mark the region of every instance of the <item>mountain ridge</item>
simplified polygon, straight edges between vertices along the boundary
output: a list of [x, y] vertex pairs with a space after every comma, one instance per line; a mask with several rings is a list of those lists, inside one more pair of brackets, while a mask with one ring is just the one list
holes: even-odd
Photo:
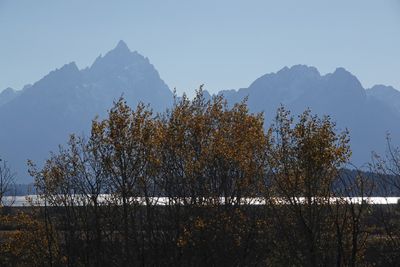
[[[351, 145], [353, 151], [352, 162], [359, 166], [371, 161], [371, 150], [383, 154], [385, 153], [387, 132], [391, 132], [395, 136], [400, 136], [400, 112], [395, 109], [388, 104], [389, 99], [379, 99], [363, 88], [358, 79], [348, 71], [343, 68], [338, 68], [332, 73], [320, 75], [316, 68], [303, 65], [295, 65], [290, 68], [286, 67], [277, 72], [264, 75], [254, 81], [249, 87], [237, 90], [221, 91], [217, 94], [223, 94], [227, 99], [229, 103], [234, 103], [246, 97], [251, 112], [264, 112], [267, 126], [272, 123], [277, 108], [282, 104], [295, 115], [299, 114], [309, 107], [314, 114], [322, 115], [329, 115], [337, 124], [338, 130], [350, 129]], [[400, 103], [400, 91], [398, 101], [394, 99], [393, 103]], [[395, 145], [400, 143], [395, 139]]]
[[41, 165], [50, 152], [57, 150], [58, 144], [65, 144], [70, 133], [86, 134], [90, 132], [91, 121], [97, 116], [101, 118], [105, 116], [108, 109], [112, 108], [112, 103], [123, 96], [129, 105], [133, 107], [142, 102], [151, 104], [155, 112], [162, 111], [173, 104], [173, 94], [149, 60], [136, 52], [131, 52], [127, 46], [120, 42], [116, 47], [90, 67], [80, 70], [73, 61], [50, 72], [37, 82], [21, 91], [17, 97], [5, 104], [0, 106], [0, 156], [8, 160], [12, 168], [16, 170], [19, 177], [18, 181], [29, 182], [31, 181], [27, 173], [26, 161], [31, 159]]
[[[41, 164], [51, 151], [57, 149], [58, 144], [65, 144], [70, 133], [84, 134], [89, 132], [90, 123], [95, 116], [104, 117], [114, 101], [123, 96], [132, 108], [140, 102], [148, 103], [157, 112], [161, 112], [172, 106], [173, 94], [147, 57], [129, 49], [125, 42], [119, 41], [115, 48], [96, 58], [91, 66], [81, 69], [73, 61], [50, 72], [34, 84], [26, 86], [20, 91], [9, 89], [0, 93], [0, 156], [6, 158], [18, 172], [20, 177], [19, 181], [30, 181], [26, 173], [26, 159], [32, 159]], [[316, 67], [304, 65], [294, 65], [290, 67], [285, 67], [276, 72], [263, 75], [256, 79], [246, 88], [219, 91], [216, 95], [223, 94], [230, 105], [248, 97], [247, 103], [251, 112], [265, 112], [266, 128], [273, 120], [277, 107], [283, 103], [295, 116], [309, 107], [313, 113], [320, 115], [330, 115], [337, 124], [338, 130], [350, 129], [351, 144], [353, 151], [353, 163], [360, 165], [369, 161], [372, 150], [383, 153], [386, 145], [385, 136], [388, 130], [395, 136], [400, 136], [400, 92], [392, 87], [377, 85], [369, 89], [364, 89], [357, 77], [342, 67], [337, 68], [334, 72], [322, 75]], [[205, 98], [213, 97], [205, 90]], [[5, 95], [11, 95], [7, 100]]]

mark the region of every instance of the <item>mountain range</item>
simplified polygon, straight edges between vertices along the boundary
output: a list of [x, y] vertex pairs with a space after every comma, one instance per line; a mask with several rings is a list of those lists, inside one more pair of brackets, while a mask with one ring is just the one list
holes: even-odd
[[[0, 93], [0, 157], [6, 159], [18, 174], [18, 182], [32, 182], [27, 173], [26, 161], [30, 158], [40, 165], [51, 151], [56, 151], [59, 144], [65, 144], [70, 133], [84, 134], [89, 132], [91, 120], [96, 116], [103, 117], [114, 101], [123, 96], [130, 106], [135, 106], [140, 101], [150, 104], [156, 112], [163, 111], [173, 104], [173, 94], [149, 60], [135, 51], [131, 52], [124, 42], [120, 41], [115, 48], [104, 55], [98, 57], [90, 67], [80, 70], [73, 62], [51, 72], [33, 85], [29, 85], [18, 91], [8, 88]], [[266, 128], [270, 125], [279, 106], [283, 103], [295, 116], [309, 107], [317, 115], [328, 115], [337, 122], [337, 130], [349, 129], [353, 154], [352, 161], [357, 167], [371, 160], [371, 151], [384, 153], [386, 146], [386, 133], [391, 133], [394, 143], [400, 136], [400, 92], [389, 86], [377, 85], [369, 89], [364, 88], [356, 77], [343, 68], [338, 68], [332, 73], [321, 75], [316, 68], [303, 65], [296, 65], [289, 68], [285, 67], [277, 72], [264, 75], [255, 80], [249, 87], [236, 90], [222, 90], [217, 94], [223, 94], [230, 104], [240, 101], [247, 96], [249, 108], [252, 112], [265, 112]]]

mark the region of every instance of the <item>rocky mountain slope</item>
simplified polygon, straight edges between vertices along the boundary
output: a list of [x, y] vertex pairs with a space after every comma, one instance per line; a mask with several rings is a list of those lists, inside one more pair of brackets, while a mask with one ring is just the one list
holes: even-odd
[[[39, 163], [48, 156], [50, 150], [57, 150], [58, 144], [65, 144], [70, 133], [84, 134], [88, 133], [91, 121], [96, 115], [103, 116], [116, 100], [123, 96], [131, 106], [137, 105], [139, 101], [150, 104], [157, 111], [162, 111], [167, 107], [171, 106], [174, 96], [149, 60], [136, 52], [131, 52], [124, 42], [120, 41], [116, 47], [104, 56], [99, 56], [91, 67], [81, 70], [73, 62], [53, 71], [30, 87], [23, 90], [17, 96], [0, 106], [0, 155], [8, 160], [13, 168], [18, 172], [19, 181], [28, 181], [32, 179], [27, 175], [26, 163], [29, 158]], [[4, 90], [2, 95], [10, 93]]]
[[[88, 134], [91, 120], [97, 115], [103, 117], [114, 101], [123, 96], [132, 107], [140, 101], [150, 104], [155, 111], [163, 111], [173, 104], [173, 94], [148, 59], [136, 52], [131, 52], [124, 42], [120, 41], [115, 48], [103, 56], [99, 56], [90, 67], [80, 70], [73, 62], [53, 71], [37, 82], [19, 91], [8, 89], [0, 93], [0, 156], [8, 160], [13, 168], [18, 171], [18, 182], [29, 182], [33, 179], [27, 175], [26, 160], [31, 159], [40, 164], [49, 155], [49, 151], [56, 150], [59, 144], [65, 144], [70, 133]], [[384, 153], [386, 146], [386, 133], [391, 132], [395, 144], [399, 144], [400, 134], [400, 92], [392, 87], [378, 85], [366, 90], [355, 76], [343, 68], [336, 69], [333, 73], [321, 75], [316, 68], [303, 65], [297, 65], [290, 68], [286, 67], [277, 72], [264, 75], [257, 79], [247, 88], [220, 91], [227, 99], [230, 104], [240, 101], [247, 96], [249, 108], [253, 112], [265, 112], [266, 128], [272, 122], [278, 107], [283, 103], [295, 116], [308, 108], [318, 115], [329, 115], [336, 121], [338, 131], [349, 128], [353, 153], [352, 161], [357, 167], [371, 160], [371, 151]]]

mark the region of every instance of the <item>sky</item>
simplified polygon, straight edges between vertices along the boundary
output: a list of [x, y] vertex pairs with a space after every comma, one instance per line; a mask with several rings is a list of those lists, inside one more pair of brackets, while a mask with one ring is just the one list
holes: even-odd
[[215, 92], [225, 89], [236, 89], [249, 86], [255, 79], [264, 74], [277, 71], [285, 66], [304, 64], [317, 67], [322, 74], [334, 71], [338, 67], [344, 67], [358, 77], [364, 87], [368, 88], [376, 84], [385, 84], [400, 88], [400, 0], [334, 0], [281, 0], [277, 1], [255, 0], [213, 0], [191, 1], [186, 0], [96, 1], [69, 0], [65, 1], [43, 0], [0, 0], [0, 91], [8, 87], [20, 89], [26, 84], [35, 82], [51, 71], [73, 61], [81, 68], [89, 67], [98, 55], [103, 54], [115, 47], [119, 40], [124, 40], [130, 48], [149, 58], [169, 87], [190, 94], [202, 83], [208, 91]]

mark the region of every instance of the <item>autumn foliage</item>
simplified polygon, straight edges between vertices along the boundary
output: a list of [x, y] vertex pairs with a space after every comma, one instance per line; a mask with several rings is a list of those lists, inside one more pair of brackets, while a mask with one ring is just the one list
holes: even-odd
[[[250, 113], [245, 101], [229, 106], [221, 95], [206, 100], [201, 88], [193, 101], [184, 96], [176, 101], [172, 109], [162, 114], [154, 114], [148, 106], [140, 104], [133, 111], [122, 98], [110, 110], [107, 118], [93, 120], [90, 137], [72, 135], [67, 145], [51, 155], [42, 168], [38, 169], [31, 162], [30, 171], [35, 178], [36, 186], [45, 206], [31, 208], [34, 212], [3, 215], [2, 223], [13, 230], [1, 235], [0, 253], [1, 264], [13, 266], [269, 266], [363, 266], [368, 231], [365, 214], [371, 211], [368, 205], [347, 204], [343, 199], [355, 192], [362, 197], [369, 195], [369, 185], [361, 175], [353, 180], [341, 177], [340, 170], [349, 162], [350, 152], [348, 132], [337, 133], [335, 125], [329, 117], [318, 118], [308, 110], [295, 119], [282, 107], [278, 110], [275, 122], [269, 129], [265, 129], [263, 115]], [[262, 200], [263, 205], [252, 205], [255, 199]]]

